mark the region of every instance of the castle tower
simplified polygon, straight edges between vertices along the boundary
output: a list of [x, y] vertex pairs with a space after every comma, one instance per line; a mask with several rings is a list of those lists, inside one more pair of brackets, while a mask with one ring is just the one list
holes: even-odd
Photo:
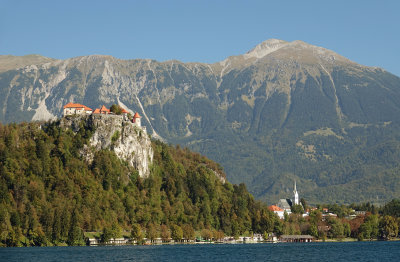
[[134, 116], [133, 115], [133, 120], [132, 122], [136, 124], [136, 125], [140, 127], [141, 125], [141, 116], [136, 112]]
[[296, 182], [295, 180], [294, 187], [294, 192], [293, 190], [294, 197], [293, 199], [294, 205], [298, 205], [299, 203], [299, 197], [296, 187]]

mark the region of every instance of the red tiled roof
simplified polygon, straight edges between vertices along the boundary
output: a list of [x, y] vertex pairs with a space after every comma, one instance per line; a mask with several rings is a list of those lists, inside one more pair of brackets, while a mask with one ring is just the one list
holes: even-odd
[[110, 112], [110, 110], [108, 109], [103, 105], [100, 109], [101, 112]]
[[137, 111], [133, 117], [134, 118], [141, 118], [141, 117], [138, 113]]
[[94, 110], [93, 113], [94, 114], [100, 114], [100, 108], [99, 110], [98, 108]]
[[122, 112], [120, 113], [127, 114], [128, 114], [128, 111], [123, 108], [122, 107]]
[[267, 208], [271, 211], [284, 211], [284, 210], [278, 207], [279, 206], [272, 205]]
[[83, 108], [87, 111], [92, 111], [92, 109], [86, 106], [81, 104], [75, 103], [69, 102], [71, 103], [69, 103], [64, 106], [64, 110], [66, 108]]

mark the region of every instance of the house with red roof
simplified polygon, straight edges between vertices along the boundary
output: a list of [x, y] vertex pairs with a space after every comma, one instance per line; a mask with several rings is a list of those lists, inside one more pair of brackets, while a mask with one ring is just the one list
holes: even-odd
[[272, 205], [267, 208], [271, 211], [272, 211], [279, 216], [280, 219], [283, 219], [284, 217], [284, 211], [285, 213], [284, 209], [281, 208], [275, 205]]
[[88, 114], [92, 114], [93, 110], [90, 108], [84, 105], [76, 103], [72, 103], [70, 102], [63, 107], [63, 114], [64, 116], [71, 115], [77, 115]]

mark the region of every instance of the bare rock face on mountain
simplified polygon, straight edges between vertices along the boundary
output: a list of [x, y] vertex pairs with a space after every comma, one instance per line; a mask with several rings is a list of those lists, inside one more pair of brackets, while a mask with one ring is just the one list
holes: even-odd
[[137, 170], [140, 177], [147, 177], [150, 173], [150, 166], [153, 160], [153, 151], [150, 139], [145, 129], [135, 125], [124, 116], [116, 115], [107, 115], [97, 114], [95, 115], [69, 116], [62, 118], [61, 123], [63, 127], [70, 128], [76, 132], [82, 127], [82, 122], [84, 123], [84, 127], [94, 131], [90, 139], [90, 148], [84, 147], [81, 153], [86, 160], [90, 163], [93, 159], [95, 151], [106, 149], [114, 151], [117, 156], [122, 160], [125, 161]]
[[382, 69], [359, 65], [329, 50], [299, 41], [288, 42], [272, 39], [260, 44], [245, 54], [231, 57], [215, 64], [183, 63], [176, 61], [159, 62], [152, 60], [121, 60], [108, 56], [88, 56], [33, 64], [0, 72], [0, 122], [42, 120], [61, 116], [62, 106], [71, 101], [95, 108], [101, 104], [110, 105], [114, 103], [141, 114], [142, 122], [152, 136], [187, 146], [204, 154], [223, 165], [230, 181], [236, 183], [245, 182], [252, 193], [257, 197], [274, 201], [290, 194], [293, 180], [297, 181], [300, 196], [310, 201], [336, 201], [340, 202], [381, 201], [400, 196], [397, 177], [400, 152], [400, 87], [400, 78]]

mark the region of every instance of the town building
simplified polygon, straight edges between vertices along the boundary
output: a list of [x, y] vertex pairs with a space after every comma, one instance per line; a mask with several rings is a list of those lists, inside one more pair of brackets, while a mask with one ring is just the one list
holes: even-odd
[[276, 214], [277, 214], [280, 219], [283, 219], [284, 218], [284, 214], [285, 210], [275, 205], [272, 205], [267, 208], [271, 211], [272, 211]]

